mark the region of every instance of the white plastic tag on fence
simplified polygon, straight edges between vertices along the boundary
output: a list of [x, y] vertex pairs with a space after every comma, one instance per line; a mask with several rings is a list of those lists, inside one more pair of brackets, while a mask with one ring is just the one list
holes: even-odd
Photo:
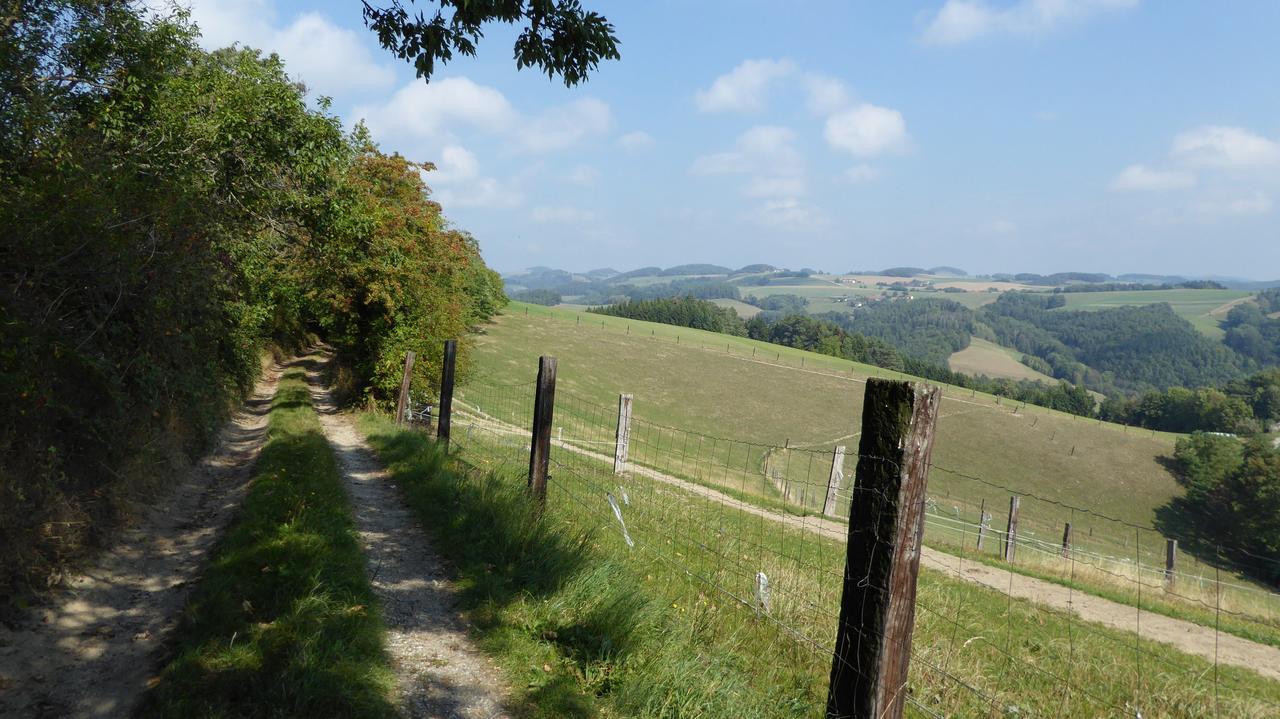
[[629, 496], [625, 488], [619, 485], [618, 490], [624, 505], [630, 506], [631, 502], [630, 501]]
[[612, 494], [607, 494], [607, 498], [615, 516], [619, 522], [624, 539], [629, 547], [635, 547], [634, 543], [628, 532], [620, 509], [615, 498]]
[[766, 613], [770, 613], [770, 590], [768, 576], [763, 572], [757, 572], [755, 579], [755, 590], [757, 607], [761, 609]]

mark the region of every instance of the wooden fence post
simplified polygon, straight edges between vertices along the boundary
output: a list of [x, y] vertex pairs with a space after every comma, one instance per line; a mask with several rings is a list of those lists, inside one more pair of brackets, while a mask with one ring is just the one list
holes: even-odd
[[1017, 495], [1011, 496], [1009, 513], [1006, 533], [1004, 538], [1003, 551], [1003, 559], [1007, 562], [1014, 562], [1016, 554], [1016, 547], [1018, 516], [1019, 504], [1020, 500]]
[[439, 405], [437, 425], [437, 441], [442, 442], [448, 452], [451, 426], [451, 413], [454, 385], [457, 344], [456, 340], [445, 340], [439, 399]]
[[628, 456], [629, 440], [631, 432], [631, 423], [633, 399], [632, 394], [620, 394], [615, 445], [614, 474], [619, 475], [625, 472]]
[[396, 408], [395, 421], [398, 426], [404, 424], [406, 411], [408, 404], [408, 400], [413, 367], [415, 360], [415, 351], [408, 351], [405, 358], [402, 379]]
[[556, 371], [556, 359], [548, 356], [541, 356], [539, 362], [532, 432], [529, 473], [529, 488], [540, 511], [545, 506], [550, 444], [553, 418]]
[[1066, 522], [1064, 527], [1064, 531], [1062, 545], [1062, 558], [1069, 558], [1071, 550], [1071, 538], [1072, 526], [1070, 522]]
[[1166, 539], [1166, 556], [1164, 582], [1166, 589], [1171, 589], [1174, 585], [1176, 565], [1176, 556], [1178, 543], [1176, 539]]
[[977, 533], [977, 544], [976, 548], [980, 553], [983, 549], [986, 531], [988, 528], [990, 517], [985, 511], [985, 498], [982, 498], [980, 506], [980, 510], [979, 525]]
[[836, 504], [837, 500], [837, 494], [843, 479], [843, 465], [846, 449], [844, 445], [834, 447], [833, 458], [829, 476], [828, 487], [823, 509], [823, 515], [834, 516], [837, 510]]
[[853, 487], [842, 598], [825, 715], [830, 719], [861, 717], [900, 719], [904, 709], [915, 607], [916, 585], [924, 523], [927, 477], [941, 390], [907, 382], [869, 379], [866, 385], [856, 478]]

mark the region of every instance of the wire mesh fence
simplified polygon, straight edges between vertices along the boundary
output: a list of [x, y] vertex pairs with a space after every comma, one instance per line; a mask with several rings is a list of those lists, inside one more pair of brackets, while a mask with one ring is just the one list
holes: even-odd
[[[1009, 531], [1009, 488], [934, 463], [932, 475], [948, 477], [945, 495], [929, 494], [924, 501], [926, 558], [915, 602], [915, 637], [910, 649], [910, 682], [903, 689], [909, 716], [1280, 716], [1280, 686], [1218, 657], [1221, 645], [1235, 638], [1222, 630], [1224, 622], [1275, 626], [1275, 594], [1228, 578], [1221, 567], [1179, 553], [1176, 570], [1165, 570], [1166, 541], [1152, 530], [1039, 497], [1021, 495], [1016, 532]], [[606, 406], [561, 389], [556, 397], [546, 501], [548, 520], [597, 529], [606, 547], [634, 558], [640, 570], [679, 577], [686, 597], [672, 606], [734, 628], [736, 642], [763, 681], [790, 681], [808, 687], [812, 705], [796, 715], [821, 716], [835, 649], [851, 505], [858, 499], [853, 479], [860, 457], [854, 432], [846, 447], [771, 445], [700, 433], [645, 420], [641, 397], [626, 429], [626, 461], [618, 462], [620, 407]], [[535, 381], [504, 383], [478, 377], [456, 388], [451, 442], [466, 462], [517, 478], [529, 469]], [[1174, 603], [1199, 609], [1199, 651], [1184, 653], [1167, 647], [1150, 610]], [[1101, 593], [1110, 597], [1111, 622], [1084, 621], [1074, 612]], [[1062, 531], [1069, 521], [1072, 535], [1064, 548]], [[1010, 544], [1014, 561], [1002, 561]]]

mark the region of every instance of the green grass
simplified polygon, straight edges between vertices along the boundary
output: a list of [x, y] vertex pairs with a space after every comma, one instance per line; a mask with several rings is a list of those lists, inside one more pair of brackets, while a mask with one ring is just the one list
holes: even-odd
[[[460, 396], [489, 410], [503, 402], [487, 396], [486, 383], [531, 382], [539, 353], [559, 357], [557, 424], [566, 441], [610, 454], [617, 391], [634, 393], [633, 462], [718, 489], [763, 506], [800, 514], [820, 510], [828, 476], [831, 447], [838, 442], [854, 450], [865, 376], [886, 373], [867, 366], [744, 339], [628, 320], [533, 309], [527, 317], [520, 306], [488, 326], [476, 345], [475, 360], [485, 378], [460, 389]], [[1164, 540], [1154, 530], [1136, 531], [1130, 526], [1154, 527], [1156, 510], [1181, 491], [1160, 460], [1172, 453], [1173, 437], [1083, 419], [1033, 406], [1017, 407], [958, 388], [945, 388], [929, 492], [939, 505], [975, 523], [982, 505], [1002, 528], [1011, 490], [1021, 495], [1023, 536], [1059, 542], [1064, 522], [1073, 523], [1078, 550], [1135, 560], [1150, 568], [1163, 566]], [[1256, 591], [1230, 590], [1225, 605], [1250, 617], [1226, 628], [1244, 636], [1271, 637], [1280, 623], [1280, 605]], [[1130, 576], [1099, 573], [1091, 578], [1095, 591], [1113, 596], [1137, 594]], [[526, 427], [533, 388], [525, 386], [526, 396], [507, 400], [498, 419]], [[1180, 551], [1179, 570], [1213, 578], [1213, 569]], [[1190, 598], [1184, 616], [1211, 623], [1212, 617]], [[931, 545], [957, 542], [932, 528], [925, 538]], [[844, 477], [854, 476], [853, 451], [846, 455]], [[1224, 573], [1224, 581], [1246, 583], [1240, 577]], [[765, 478], [766, 460], [775, 478]], [[779, 449], [789, 440], [792, 451]]]
[[175, 640], [175, 657], [163, 668], [157, 685], [148, 694], [144, 715], [172, 717], [397, 716], [390, 699], [393, 679], [383, 648], [383, 626], [333, 455], [322, 434], [300, 369], [291, 369], [283, 376], [270, 416], [269, 440], [258, 461], [254, 485], [189, 602]]
[[[537, 522], [520, 473], [528, 450], [484, 431], [457, 435], [452, 465], [421, 435], [396, 430], [384, 417], [368, 416], [361, 423], [445, 555], [457, 569], [463, 588], [463, 605], [483, 644], [515, 679], [535, 715], [545, 717], [821, 717], [844, 562], [842, 545], [804, 530], [761, 519], [637, 476], [615, 478], [598, 463], [555, 449], [545, 515]], [[1280, 686], [1245, 670], [1220, 667], [1125, 632], [1107, 629], [926, 570], [920, 577], [910, 682], [911, 698], [935, 714], [954, 716], [1040, 716], [1116, 716], [1140, 707], [1145, 717], [1271, 716], [1280, 702]], [[772, 590], [768, 611], [748, 607], [756, 571], [767, 572]], [[636, 547], [627, 547], [604, 494], [625, 495], [620, 508]], [[908, 706], [907, 716], [927, 716], [916, 706]]]
[[1029, 379], [1038, 380], [1053, 384], [1058, 380], [1034, 370], [1020, 361], [1022, 353], [982, 339], [974, 337], [967, 348], [951, 355], [949, 365], [953, 371], [996, 378]]
[[1221, 339], [1225, 333], [1219, 325], [1220, 320], [1225, 319], [1225, 313], [1216, 315], [1211, 313], [1228, 303], [1254, 294], [1240, 290], [1212, 290], [1174, 289], [1167, 290], [1065, 293], [1066, 309], [1089, 310], [1098, 310], [1124, 306], [1169, 303], [1175, 313], [1191, 322], [1199, 331], [1214, 339]]

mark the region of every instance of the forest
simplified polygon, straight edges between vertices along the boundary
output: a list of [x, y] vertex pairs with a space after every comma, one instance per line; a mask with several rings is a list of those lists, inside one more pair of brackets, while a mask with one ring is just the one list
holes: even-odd
[[496, 313], [506, 302], [499, 276], [484, 265], [474, 238], [450, 226], [420, 178], [428, 166], [381, 152], [364, 128], [348, 134], [324, 101], [312, 105], [276, 57], [245, 49], [201, 50], [186, 16], [154, 17], [128, 4], [63, 2], [38, 5], [6, 36], [0, 74], [0, 225], [0, 392], [0, 592], [54, 581], [65, 562], [106, 537], [138, 493], [157, 486], [206, 447], [216, 427], [256, 380], [266, 351], [287, 351], [322, 336], [338, 350], [344, 368], [338, 379], [354, 398], [382, 402], [395, 390], [405, 350], [417, 350], [422, 367], [438, 366], [441, 343]]

